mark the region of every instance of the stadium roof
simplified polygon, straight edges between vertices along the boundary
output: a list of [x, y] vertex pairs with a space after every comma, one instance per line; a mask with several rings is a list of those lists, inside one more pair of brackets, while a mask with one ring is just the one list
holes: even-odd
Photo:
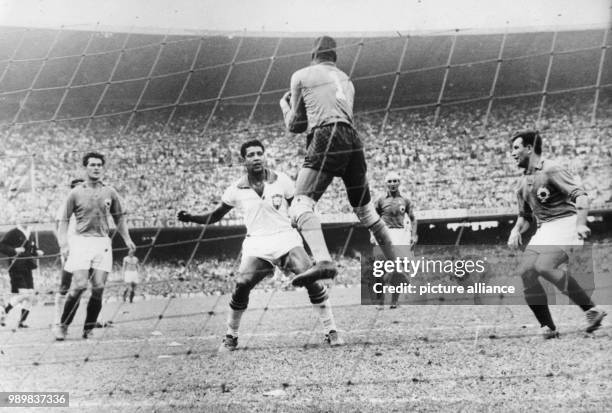
[[308, 1], [288, 0], [148, 0], [0, 0], [0, 26], [11, 26], [121, 32], [182, 34], [235, 34], [257, 36], [312, 36], [323, 32], [348, 36], [377, 36], [393, 34], [445, 34], [458, 28], [466, 34], [476, 33], [594, 29], [610, 25], [610, 0], [515, 0], [502, 2], [486, 0], [336, 0], [312, 0]]

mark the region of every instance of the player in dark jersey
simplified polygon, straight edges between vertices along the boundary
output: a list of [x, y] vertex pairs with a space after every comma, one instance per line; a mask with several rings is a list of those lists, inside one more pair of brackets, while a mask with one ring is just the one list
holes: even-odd
[[[21, 306], [21, 314], [17, 319], [16, 325], [12, 329], [28, 327], [25, 322], [35, 301], [35, 294], [32, 270], [37, 268], [36, 258], [43, 255], [43, 251], [38, 249], [33, 231], [30, 225], [32, 217], [27, 210], [23, 219], [25, 222], [18, 224], [16, 228], [9, 230], [0, 241], [0, 252], [10, 257], [8, 271], [10, 279], [11, 291], [11, 297], [8, 304], [3, 310], [7, 314], [15, 307]], [[0, 324], [4, 324], [4, 320], [0, 320]]]
[[508, 245], [517, 249], [522, 243], [522, 234], [528, 230], [531, 221], [534, 217], [539, 228], [525, 249], [519, 269], [523, 282], [526, 301], [545, 331], [544, 338], [557, 338], [559, 334], [551, 316], [545, 291], [538, 278], [543, 277], [556, 286], [586, 313], [587, 325], [586, 331], [590, 333], [599, 328], [606, 312], [595, 307], [590, 297], [572, 276], [559, 266], [568, 261], [568, 252], [572, 246], [581, 245], [591, 232], [587, 226], [588, 204], [587, 194], [577, 183], [568, 171], [555, 162], [542, 158], [542, 139], [537, 131], [526, 131], [517, 134], [511, 138], [512, 155], [519, 167], [525, 170], [517, 193], [519, 209], [519, 215], [508, 241]]
[[[385, 195], [379, 197], [374, 203], [376, 211], [387, 225], [393, 244], [397, 246], [409, 246], [411, 251], [418, 239], [417, 232], [417, 222], [414, 212], [413, 206], [409, 199], [405, 197], [400, 193], [399, 188], [401, 180], [399, 174], [395, 172], [390, 172], [386, 175], [385, 180], [387, 191]], [[392, 273], [386, 282], [396, 284], [403, 282], [411, 281], [401, 274], [396, 273]], [[399, 293], [393, 293], [390, 308], [392, 309], [397, 308], [399, 296]]]
[[351, 206], [362, 224], [370, 230], [388, 259], [395, 260], [395, 254], [387, 228], [376, 212], [372, 203], [366, 173], [367, 169], [363, 145], [353, 126], [354, 87], [348, 76], [336, 66], [336, 41], [328, 35], [316, 39], [312, 55], [312, 65], [295, 72], [291, 78], [291, 90], [281, 98], [280, 103], [286, 126], [291, 130], [297, 119], [297, 110], [303, 98], [308, 119], [307, 134], [307, 152], [304, 163], [297, 177], [295, 199], [291, 209], [292, 218], [309, 246], [316, 261], [315, 266], [294, 278], [293, 285], [301, 286], [318, 279], [334, 278], [337, 273], [324, 239], [319, 218], [314, 214], [314, 207], [334, 178], [339, 177], [343, 180]]
[[[86, 182], [72, 189], [66, 200], [60, 222], [58, 238], [62, 254], [68, 256], [64, 267], [66, 271], [73, 273], [71, 289], [67, 296], [60, 324], [55, 333], [56, 339], [60, 341], [66, 338], [68, 327], [73, 319], [82, 294], [90, 281], [92, 286], [82, 337], [86, 339], [91, 335], [102, 306], [102, 297], [107, 277], [112, 268], [112, 246], [110, 237], [109, 216], [114, 220], [117, 229], [129, 251], [135, 250], [135, 246], [129, 234], [123, 209], [118, 195], [115, 189], [102, 183], [105, 163], [104, 155], [92, 152], [85, 155], [82, 162], [87, 174]], [[68, 223], [73, 214], [76, 219], [76, 234], [68, 240]]]

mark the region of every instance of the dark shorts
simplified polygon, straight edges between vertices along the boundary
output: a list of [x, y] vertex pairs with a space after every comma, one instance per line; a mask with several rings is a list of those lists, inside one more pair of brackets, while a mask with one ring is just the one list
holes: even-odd
[[343, 123], [335, 123], [315, 128], [307, 138], [307, 153], [303, 167], [323, 171], [338, 177], [343, 177], [348, 174], [353, 175], [361, 175], [365, 176], [367, 170], [364, 152], [363, 145], [355, 130], [351, 125]]
[[367, 167], [363, 145], [356, 131], [351, 125], [344, 123], [334, 123], [316, 128], [307, 136], [307, 151], [303, 167], [325, 174], [315, 175], [316, 179], [309, 179], [305, 181], [298, 180], [296, 184], [296, 194], [306, 194], [317, 201], [320, 197], [330, 183], [333, 177], [340, 177], [343, 181], [346, 188], [349, 200], [353, 207], [367, 204], [371, 200], [367, 180]]
[[9, 271], [10, 282], [11, 286], [11, 293], [18, 293], [20, 289], [34, 289], [33, 279], [31, 270], [23, 270], [13, 270]]

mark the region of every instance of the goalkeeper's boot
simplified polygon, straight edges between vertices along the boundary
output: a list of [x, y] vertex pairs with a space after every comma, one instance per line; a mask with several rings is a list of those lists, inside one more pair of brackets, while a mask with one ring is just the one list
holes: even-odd
[[320, 261], [310, 268], [302, 273], [297, 275], [292, 281], [292, 285], [296, 287], [301, 287], [309, 285], [318, 280], [325, 279], [334, 279], [338, 272], [335, 264], [331, 261]]
[[60, 324], [55, 326], [54, 332], [55, 340], [58, 341], [63, 341], [65, 340], [67, 336], [68, 326], [64, 324]]

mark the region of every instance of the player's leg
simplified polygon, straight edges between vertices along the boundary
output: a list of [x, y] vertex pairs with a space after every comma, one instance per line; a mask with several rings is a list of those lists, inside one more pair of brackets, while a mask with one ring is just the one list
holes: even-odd
[[74, 270], [73, 272], [70, 289], [67, 295], [63, 311], [60, 319], [60, 323], [55, 332], [56, 340], [61, 341], [66, 338], [68, 326], [72, 323], [80, 302], [81, 297], [88, 285], [89, 273], [89, 269]]
[[538, 253], [532, 250], [527, 249], [523, 254], [521, 262], [519, 265], [519, 273], [523, 282], [525, 301], [534, 314], [541, 326], [546, 328], [544, 335], [545, 339], [558, 337], [558, 333], [550, 312], [546, 293], [538, 278], [539, 274], [535, 270], [535, 263], [538, 258]]
[[83, 330], [83, 338], [88, 338], [95, 327], [97, 319], [102, 307], [102, 301], [104, 289], [107, 280], [108, 272], [101, 269], [95, 268], [90, 278], [91, 282], [91, 295], [87, 306], [86, 317]]
[[88, 303], [82, 337], [86, 339], [90, 336], [93, 329], [95, 328], [97, 319], [102, 307], [102, 298], [108, 275], [112, 269], [112, 246], [110, 238], [104, 237], [91, 239], [91, 247], [92, 255], [91, 266], [92, 272], [90, 276], [91, 284], [91, 295]]
[[324, 171], [308, 168], [303, 168], [299, 171], [296, 183], [296, 195], [291, 207], [292, 218], [295, 220], [297, 230], [301, 233], [312, 252], [316, 262], [327, 261], [331, 261], [331, 257], [324, 238], [322, 230], [322, 226], [319, 218], [314, 211], [315, 204], [321, 197], [333, 179], [334, 176]]
[[387, 260], [395, 260], [396, 254], [388, 229], [384, 222], [376, 211], [371, 201], [371, 196], [367, 179], [367, 168], [363, 146], [355, 130], [348, 131], [353, 135], [348, 137], [352, 142], [352, 152], [345, 173], [341, 176], [347, 192], [349, 202], [353, 209], [359, 220], [372, 234], [381, 249]]
[[256, 257], [243, 255], [239, 269], [239, 273], [232, 296], [230, 301], [227, 322], [227, 328], [225, 337], [219, 349], [220, 352], [231, 351], [236, 349], [238, 341], [238, 336], [241, 318], [248, 306], [250, 291], [262, 280], [267, 276], [272, 274], [274, 268], [271, 263], [262, 259]]
[[28, 317], [34, 301], [35, 294], [32, 273], [31, 269], [27, 269], [29, 270], [24, 270], [23, 276], [23, 280], [25, 287], [24, 289], [20, 289], [20, 294], [23, 296], [21, 314], [19, 324], [19, 328], [25, 328], [29, 327], [24, 323]]
[[534, 266], [535, 270], [543, 277], [555, 285], [561, 291], [565, 294], [586, 313], [587, 319], [587, 332], [591, 332], [596, 330], [600, 327], [602, 319], [606, 316], [605, 312], [596, 308], [590, 297], [569, 272], [568, 270], [559, 268], [561, 264], [568, 260], [568, 256], [561, 248], [550, 246], [543, 247], [539, 245], [540, 252]]
[[129, 297], [130, 303], [133, 303], [134, 295], [135, 297], [136, 285], [136, 281], [135, 283], [134, 281], [130, 283], [130, 295]]
[[55, 324], [58, 325], [61, 323], [61, 318], [64, 308], [66, 300], [67, 295], [71, 285], [72, 277], [72, 272], [67, 271], [63, 269], [60, 276], [60, 280], [59, 284], [58, 291], [55, 296]]
[[[304, 286], [308, 292], [309, 298], [315, 312], [318, 316], [324, 329], [326, 341], [333, 346], [343, 345], [343, 340], [339, 337], [331, 304], [326, 286], [321, 281], [315, 281]], [[296, 274], [302, 273], [308, 269], [312, 264], [311, 260], [303, 247], [299, 246], [292, 249], [283, 258], [281, 263], [282, 267]]]
[[12, 267], [9, 270], [9, 275], [11, 290], [11, 294], [7, 304], [5, 308], [5, 313], [8, 314], [21, 300], [19, 293], [20, 288], [25, 288], [25, 285], [24, 285], [21, 271], [20, 271]]
[[29, 298], [29, 293], [26, 288], [28, 284], [26, 280], [26, 270], [13, 267], [9, 269], [9, 273], [11, 288], [11, 293], [8, 304], [5, 308], [5, 313], [8, 315], [13, 309], [18, 308], [20, 309], [20, 314], [16, 317], [14, 322], [11, 322], [11, 328], [14, 332], [21, 324], [21, 319], [24, 313], [23, 310], [28, 311], [28, 307], [27, 302]]
[[338, 133], [337, 124], [332, 124], [315, 129], [309, 139], [305, 161], [296, 181], [296, 195], [290, 211], [297, 228], [304, 238], [312, 253], [315, 260], [315, 265], [309, 268], [306, 272], [295, 277], [292, 282], [296, 286], [303, 286], [317, 279], [333, 278], [337, 275], [337, 270], [331, 259], [324, 237], [320, 220], [314, 213], [314, 207], [332, 181], [334, 176], [340, 176], [344, 171], [349, 158], [342, 149], [343, 143]]

